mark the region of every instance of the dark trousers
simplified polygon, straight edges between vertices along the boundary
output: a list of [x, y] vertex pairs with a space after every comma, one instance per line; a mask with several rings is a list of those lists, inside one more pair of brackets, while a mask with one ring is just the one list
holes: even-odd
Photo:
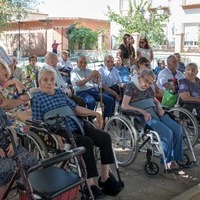
[[86, 165], [87, 172], [88, 178], [90, 178], [98, 176], [98, 173], [96, 165], [96, 161], [94, 155], [94, 145], [98, 147], [99, 147], [100, 150], [101, 164], [110, 164], [114, 163], [114, 158], [112, 148], [110, 135], [104, 131], [97, 129], [87, 124], [86, 123], [83, 127], [84, 131], [85, 131], [85, 135], [79, 134], [75, 134], [75, 140], [78, 147], [80, 146], [84, 146], [86, 148], [86, 152], [83, 154], [83, 158]]

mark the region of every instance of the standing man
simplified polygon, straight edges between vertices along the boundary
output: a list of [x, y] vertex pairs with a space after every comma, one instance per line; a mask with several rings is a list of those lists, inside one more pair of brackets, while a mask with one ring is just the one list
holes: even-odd
[[52, 52], [56, 54], [57, 54], [57, 50], [59, 44], [60, 46], [60, 43], [57, 43], [55, 39], [52, 45]]
[[86, 68], [87, 64], [87, 62], [86, 57], [82, 55], [81, 57], [80, 55], [77, 61], [77, 66], [71, 73], [71, 82], [76, 93], [76, 94], [84, 99], [87, 105], [87, 109], [94, 110], [96, 103], [96, 101], [100, 101], [101, 99], [101, 95], [102, 95], [102, 98], [104, 106], [103, 116], [106, 117], [111, 117], [114, 113], [114, 109], [115, 105], [114, 100], [113, 98], [105, 94], [101, 94], [100, 93], [98, 90], [98, 86], [97, 85], [100, 81], [100, 75], [98, 71], [97, 70], [93, 70]]

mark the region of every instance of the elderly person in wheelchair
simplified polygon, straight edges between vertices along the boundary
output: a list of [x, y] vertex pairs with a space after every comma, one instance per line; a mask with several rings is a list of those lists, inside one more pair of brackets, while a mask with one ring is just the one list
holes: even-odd
[[180, 161], [183, 160], [182, 134], [183, 134], [182, 128], [166, 114], [161, 105], [159, 101], [155, 98], [153, 88], [152, 86], [154, 81], [154, 74], [151, 70], [147, 69], [143, 69], [134, 77], [131, 83], [127, 84], [122, 103], [122, 109], [125, 109], [139, 112], [143, 116], [146, 123], [150, 128], [157, 132], [160, 137], [162, 145], [165, 155], [168, 171], [169, 173], [162, 173], [167, 178], [176, 179], [175, 170], [180, 169], [176, 161]]
[[196, 63], [190, 63], [186, 66], [185, 73], [185, 78], [179, 80], [179, 89], [180, 103], [183, 103], [186, 108], [191, 111], [192, 111], [193, 114], [197, 116], [200, 114], [200, 80], [197, 76], [198, 72], [198, 67]]
[[[88, 180], [88, 182], [95, 198], [99, 198], [104, 194], [101, 192], [104, 191], [107, 195], [115, 193], [117, 194], [122, 188], [119, 182], [109, 176], [109, 165], [115, 162], [112, 148], [110, 135], [101, 130], [103, 123], [102, 115], [97, 112], [79, 106], [65, 95], [60, 89], [55, 89], [55, 83], [56, 75], [54, 70], [50, 68], [44, 68], [39, 71], [38, 77], [39, 87], [39, 91], [35, 92], [31, 101], [32, 115], [33, 120], [40, 120], [44, 121], [44, 113], [50, 110], [57, 108], [61, 106], [65, 106], [70, 108], [70, 113], [73, 109], [73, 111], [76, 115], [83, 116], [92, 116], [96, 117], [97, 121], [98, 129], [88, 125], [84, 123], [83, 127], [85, 134], [83, 136], [77, 125], [73, 120], [69, 118], [68, 121], [69, 127], [74, 136], [77, 146], [83, 146], [86, 148], [86, 152], [83, 156], [86, 165]], [[93, 152], [93, 145], [100, 147], [101, 163], [101, 175], [98, 181], [99, 186], [98, 188], [94, 183], [93, 177], [99, 176], [98, 175], [95, 158]], [[64, 145], [63, 146], [64, 140], [68, 137], [66, 132], [61, 131], [57, 133], [61, 136], [59, 140], [60, 148], [63, 149]], [[104, 189], [101, 191], [99, 187]]]

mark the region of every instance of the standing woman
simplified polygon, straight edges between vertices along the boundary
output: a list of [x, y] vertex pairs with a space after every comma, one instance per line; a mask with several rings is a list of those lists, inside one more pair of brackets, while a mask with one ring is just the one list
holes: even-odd
[[123, 42], [119, 47], [117, 51], [117, 55], [115, 56], [120, 56], [122, 58], [123, 64], [125, 67], [130, 68], [131, 66], [132, 60], [136, 59], [135, 58], [135, 50], [132, 44], [132, 42], [131, 35], [126, 33], [127, 34], [124, 34], [123, 38]]
[[137, 57], [145, 57], [151, 61], [152, 61], [154, 57], [152, 48], [150, 46], [147, 38], [143, 37], [145, 38], [140, 38], [139, 42], [139, 46], [137, 50]]

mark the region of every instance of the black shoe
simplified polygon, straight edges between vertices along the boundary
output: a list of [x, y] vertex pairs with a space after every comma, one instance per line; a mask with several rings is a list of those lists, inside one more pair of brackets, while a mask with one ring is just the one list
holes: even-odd
[[[92, 185], [90, 188], [94, 197], [94, 199], [99, 199], [105, 196], [105, 195], [100, 189], [100, 188], [95, 185]], [[84, 189], [85, 194], [89, 197], [90, 196], [89, 192], [87, 188]]]
[[104, 182], [101, 182], [101, 177], [99, 177], [98, 182], [99, 187], [103, 188], [102, 189], [102, 192], [106, 194], [106, 195], [115, 196], [123, 189], [124, 185], [122, 184], [114, 178], [110, 177]]

